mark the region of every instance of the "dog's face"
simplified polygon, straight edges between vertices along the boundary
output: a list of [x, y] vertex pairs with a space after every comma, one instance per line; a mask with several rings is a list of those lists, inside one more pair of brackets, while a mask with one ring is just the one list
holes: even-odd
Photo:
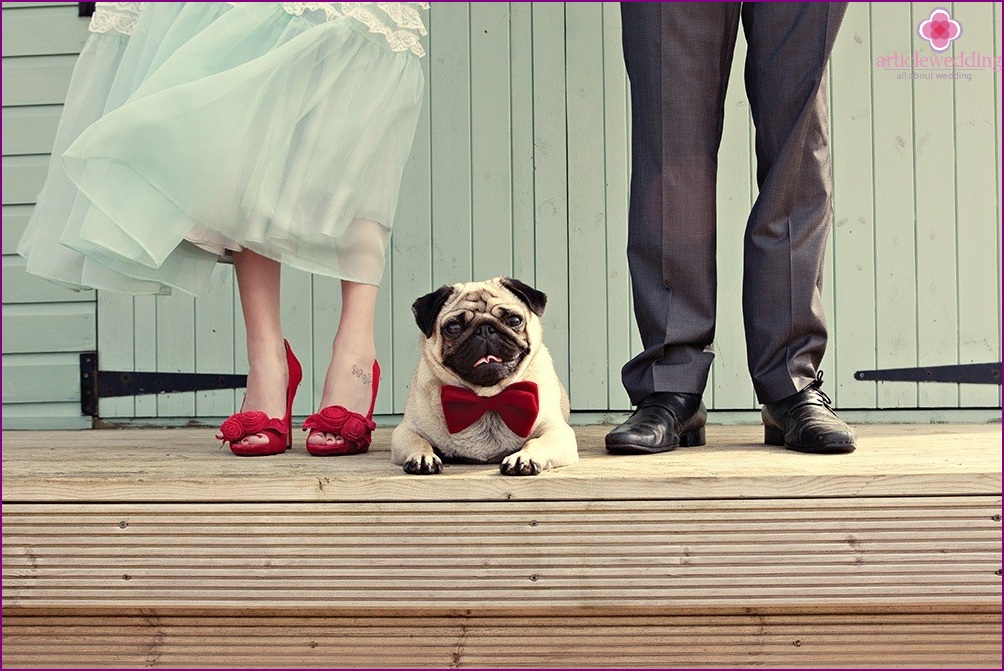
[[451, 374], [476, 387], [484, 388], [507, 385], [509, 380], [518, 378], [524, 362], [528, 360], [540, 343], [541, 333], [539, 318], [543, 313], [547, 297], [541, 292], [515, 279], [502, 277], [486, 281], [445, 286], [416, 300], [413, 306], [416, 321], [424, 335], [423, 352], [445, 383]]

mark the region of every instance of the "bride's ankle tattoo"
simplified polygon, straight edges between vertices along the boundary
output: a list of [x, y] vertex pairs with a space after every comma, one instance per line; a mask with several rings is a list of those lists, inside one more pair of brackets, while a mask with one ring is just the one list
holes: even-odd
[[372, 374], [365, 371], [361, 368], [354, 364], [352, 368], [352, 374], [355, 376], [360, 378], [363, 384], [369, 384], [372, 378]]

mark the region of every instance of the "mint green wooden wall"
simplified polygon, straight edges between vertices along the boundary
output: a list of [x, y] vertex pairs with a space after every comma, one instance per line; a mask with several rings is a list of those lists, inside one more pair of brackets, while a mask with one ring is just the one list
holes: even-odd
[[[419, 349], [409, 306], [415, 297], [444, 283], [511, 273], [549, 293], [545, 338], [578, 410], [623, 410], [629, 405], [619, 382], [619, 367], [639, 346], [632, 321], [625, 255], [629, 136], [627, 90], [620, 45], [619, 9], [615, 3], [434, 3], [429, 19], [426, 102], [405, 181], [379, 309], [378, 348], [385, 375], [377, 412], [401, 413]], [[973, 71], [971, 81], [904, 81], [872, 66], [877, 56], [897, 51], [929, 53], [913, 28], [937, 3], [852, 4], [834, 51], [830, 80], [836, 223], [828, 252], [824, 292], [832, 339], [824, 364], [830, 394], [842, 408], [999, 408], [999, 387], [857, 382], [856, 369], [1000, 361], [1001, 108], [1000, 73]], [[38, 190], [74, 54], [85, 38], [85, 25], [69, 3], [3, 3], [4, 426], [78, 424], [76, 352], [97, 347], [105, 369], [224, 372], [245, 370], [241, 317], [230, 267], [219, 267], [214, 291], [202, 298], [73, 294], [27, 277], [12, 250]], [[742, 230], [754, 193], [751, 125], [741, 82], [745, 48], [740, 36], [729, 91], [719, 179], [719, 319], [717, 353], [707, 397], [716, 409], [756, 408], [746, 369], [739, 299]], [[284, 276], [284, 319], [290, 339], [306, 365], [306, 379], [294, 411], [303, 416], [314, 407], [339, 309], [338, 282], [289, 270]], [[233, 391], [103, 400], [102, 417], [217, 417], [232, 412], [240, 399]], [[957, 3], [949, 7], [964, 30], [954, 49], [1001, 54], [1001, 3]]]

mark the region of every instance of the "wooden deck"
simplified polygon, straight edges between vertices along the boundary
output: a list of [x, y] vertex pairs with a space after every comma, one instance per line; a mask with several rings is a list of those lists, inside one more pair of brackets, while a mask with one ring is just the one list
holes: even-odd
[[12, 666], [343, 666], [509, 667], [576, 666], [1001, 667], [1001, 424], [860, 426], [860, 447], [852, 455], [804, 455], [762, 445], [760, 427], [708, 427], [709, 446], [652, 456], [613, 457], [601, 449], [606, 427], [579, 427], [581, 463], [532, 478], [504, 478], [494, 467], [450, 465], [442, 476], [407, 476], [389, 461], [389, 430], [379, 430], [370, 454], [328, 459], [308, 457], [301, 447], [275, 458], [241, 459], [215, 447], [208, 429], [89, 431], [57, 434], [4, 432], [3, 439], [3, 665]]

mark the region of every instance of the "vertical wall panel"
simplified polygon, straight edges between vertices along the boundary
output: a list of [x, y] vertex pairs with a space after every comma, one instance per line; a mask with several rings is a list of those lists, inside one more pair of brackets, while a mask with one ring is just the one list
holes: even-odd
[[[411, 311], [411, 306], [416, 298], [434, 289], [430, 251], [432, 242], [431, 197], [431, 134], [429, 96], [425, 96], [418, 124], [414, 146], [403, 176], [399, 203], [391, 245], [393, 264], [392, 275], [387, 275], [381, 291], [391, 296], [394, 315], [393, 346], [392, 360], [380, 362], [384, 368], [381, 389], [393, 389], [394, 412], [403, 413], [406, 401], [408, 385], [419, 356], [418, 338], [419, 332]], [[429, 57], [422, 60], [427, 83], [429, 79], [429, 64], [436, 55], [430, 52]], [[435, 15], [430, 15], [430, 31], [434, 29]]]
[[743, 78], [747, 42], [739, 29], [725, 101], [725, 114], [718, 170], [717, 209], [717, 305], [716, 334], [714, 346], [715, 356], [709, 381], [713, 393], [706, 401], [715, 409], [749, 409], [754, 407], [754, 394], [748, 371], [742, 310], [743, 248], [744, 231], [756, 193], [753, 131]]
[[858, 381], [852, 376], [855, 370], [875, 369], [875, 329], [873, 176], [870, 158], [873, 154], [872, 126], [870, 25], [868, 4], [851, 3], [841, 29], [842, 38], [835, 45], [830, 69], [833, 105], [831, 113], [833, 127], [834, 219], [833, 252], [834, 284], [826, 290], [833, 295], [834, 311], [829, 316], [835, 367], [831, 372], [833, 388], [842, 408], [872, 408], [876, 400], [876, 383]]
[[565, 7], [560, 3], [539, 3], [531, 6], [533, 41], [533, 86], [535, 195], [535, 266], [536, 286], [551, 297], [544, 323], [544, 338], [553, 357], [560, 378], [567, 387], [569, 377], [569, 331], [568, 212], [566, 96], [566, 69], [564, 40], [557, 37], [565, 32]]
[[[876, 364], [878, 368], [903, 368], [918, 366], [915, 231], [913, 97], [911, 84], [904, 71], [876, 69], [872, 74], [874, 212], [875, 238]], [[872, 3], [871, 8], [871, 43], [874, 57], [881, 58], [892, 53], [909, 54], [912, 48], [912, 32], [904, 29], [912, 23], [911, 6], [905, 3]], [[877, 406], [881, 408], [916, 407], [918, 400], [918, 384], [902, 382], [879, 382]]]
[[432, 175], [433, 275], [436, 286], [472, 280], [471, 235], [471, 159], [470, 9], [467, 3], [444, 3], [436, 6], [435, 27], [429, 36], [431, 59], [428, 93], [430, 99], [432, 131]]
[[470, 29], [471, 49], [470, 65], [472, 76], [470, 84], [472, 209], [471, 214], [472, 238], [472, 278], [479, 280], [512, 273], [511, 147], [509, 129], [511, 122], [509, 101], [512, 95], [509, 83], [509, 14], [507, 2], [471, 3]]
[[631, 405], [621, 382], [621, 368], [633, 355], [632, 334], [636, 332], [631, 311], [630, 277], [627, 270], [626, 259], [630, 161], [630, 130], [628, 81], [624, 67], [621, 45], [620, 3], [604, 2], [603, 7], [603, 45], [604, 133], [606, 240], [606, 310], [608, 398], [606, 408], [626, 408]]
[[[932, 78], [914, 80], [915, 117], [916, 203], [916, 232], [918, 323], [918, 337], [920, 365], [948, 365], [958, 363], [957, 249], [956, 188], [956, 162], [958, 158], [954, 142], [954, 126], [957, 120], [952, 97], [952, 82]], [[958, 385], [924, 384], [920, 386], [920, 405], [932, 407], [956, 407], [958, 403]], [[913, 23], [923, 21], [941, 3], [914, 3]], [[932, 53], [929, 45], [914, 33], [912, 50], [928, 55]]]
[[[994, 76], [992, 70], [980, 70], [961, 72], [970, 78], [954, 80], [956, 155], [964, 158], [956, 163], [958, 287], [958, 363], [999, 361], [1000, 325], [997, 312], [997, 292], [991, 289], [999, 286], [996, 270], [1000, 247], [988, 243], [995, 239], [1000, 220], [995, 195], [1001, 183], [995, 169], [995, 160], [1001, 144], [996, 140]], [[955, 4], [954, 18], [964, 26], [966, 40], [978, 44], [992, 44], [995, 27], [993, 5], [960, 2]], [[986, 385], [961, 385], [959, 405], [991, 407], [998, 403], [999, 389]], [[955, 56], [970, 51], [958, 43], [952, 51]]]
[[[159, 296], [155, 298], [156, 320], [155, 336], [156, 340], [155, 370], [168, 373], [192, 372], [195, 366], [195, 312], [194, 297], [179, 295], [177, 296]], [[183, 417], [195, 415], [195, 392], [179, 392], [159, 395], [157, 399], [157, 416]]]
[[534, 127], [533, 94], [532, 8], [529, 2], [510, 3], [510, 24], [509, 28], [511, 89], [512, 96], [509, 104], [511, 117], [510, 139], [512, 175], [511, 221], [513, 234], [512, 261], [513, 276], [531, 285], [536, 285], [536, 272], [534, 255], [535, 149], [533, 138]]
[[[235, 282], [233, 266], [221, 264], [216, 267], [212, 280], [212, 290], [209, 294], [194, 301], [194, 326], [196, 335], [194, 346], [194, 371], [200, 373], [233, 373], [235, 364], [234, 337]], [[216, 417], [225, 416], [233, 412], [235, 393], [233, 389], [196, 392], [196, 415], [200, 417]]]
[[608, 396], [607, 333], [601, 322], [607, 302], [606, 222], [604, 145], [597, 131], [603, 128], [603, 52], [598, 47], [603, 41], [602, 6], [598, 3], [589, 3], [566, 13], [566, 61], [568, 236], [568, 286], [569, 388], [578, 408], [596, 410], [607, 409]]

